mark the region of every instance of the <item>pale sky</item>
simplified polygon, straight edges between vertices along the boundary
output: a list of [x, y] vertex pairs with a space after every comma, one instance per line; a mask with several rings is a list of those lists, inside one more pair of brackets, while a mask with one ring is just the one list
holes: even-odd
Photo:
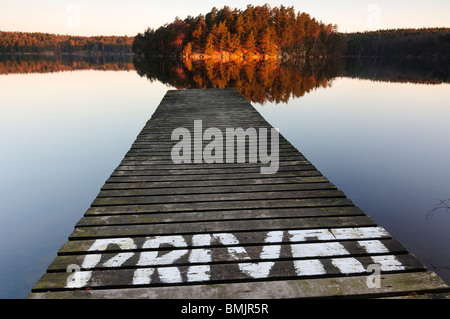
[[295, 10], [308, 13], [313, 17], [326, 23], [337, 24], [340, 32], [349, 32], [396, 28], [450, 27], [450, 0], [430, 0], [426, 1], [406, 0], [393, 1], [381, 0], [347, 0], [335, 1], [327, 0], [323, 1], [317, 0], [253, 1], [231, 0], [227, 1], [171, 0], [150, 1], [146, 0], [49, 0], [45, 1], [33, 0], [0, 0], [0, 31], [40, 32], [88, 36], [97, 35], [126, 35], [133, 36], [149, 27], [157, 28], [165, 23], [172, 22], [176, 16], [184, 20], [188, 15], [195, 16], [209, 12], [214, 5], [219, 9], [226, 5], [232, 9], [236, 8], [244, 10], [248, 4], [261, 5], [267, 3], [272, 7], [281, 5], [294, 6]]

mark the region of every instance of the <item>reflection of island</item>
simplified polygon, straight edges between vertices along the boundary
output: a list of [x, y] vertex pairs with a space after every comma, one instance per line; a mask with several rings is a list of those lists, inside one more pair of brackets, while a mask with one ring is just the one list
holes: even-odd
[[449, 61], [440, 59], [403, 59], [345, 58], [291, 61], [284, 63], [274, 60], [261, 61], [223, 62], [207, 60], [203, 61], [156, 59], [134, 59], [136, 70], [140, 76], [144, 76], [152, 80], [157, 80], [180, 89], [188, 88], [225, 87], [236, 87], [249, 101], [263, 103], [267, 101], [276, 103], [285, 102], [294, 97], [300, 97], [314, 89], [330, 86], [334, 77], [348, 77], [371, 80], [404, 83], [431, 84], [450, 83]]
[[300, 97], [314, 89], [322, 87], [327, 87], [331, 84], [331, 80], [339, 74], [339, 62], [335, 60], [321, 60], [297, 63], [281, 63], [276, 60], [259, 61], [223, 62], [207, 60], [203, 61], [156, 59], [140, 59], [134, 61], [136, 70], [140, 76], [144, 76], [151, 80], [157, 80], [180, 89], [189, 88], [205, 88], [210, 87], [217, 88], [234, 87], [240, 91], [249, 101], [261, 103], [270, 102], [287, 102], [292, 97]]
[[39, 55], [0, 55], [0, 74], [29, 73], [45, 73], [80, 70], [125, 71], [136, 70], [138, 74], [151, 80], [156, 80], [177, 88], [236, 87], [249, 101], [263, 103], [267, 101], [279, 103], [286, 102], [291, 98], [302, 96], [306, 93], [318, 88], [330, 86], [334, 77], [347, 77], [380, 81], [425, 84], [431, 84], [450, 83], [449, 64], [449, 59], [426, 59], [422, 58], [404, 59], [376, 58], [349, 58], [289, 60], [283, 63], [278, 60], [254, 61], [239, 61], [223, 62], [210, 60], [200, 61], [163, 58], [145, 59], [133, 59], [128, 55], [102, 55], [82, 56], [63, 55], [59, 56]]
[[128, 71], [135, 69], [130, 56], [123, 55], [105, 56], [101, 55], [97, 56], [84, 57], [68, 55], [62, 55], [58, 57], [51, 55], [0, 55], [0, 74], [31, 73], [45, 73], [80, 70], [108, 70], [115, 71], [124, 70]]

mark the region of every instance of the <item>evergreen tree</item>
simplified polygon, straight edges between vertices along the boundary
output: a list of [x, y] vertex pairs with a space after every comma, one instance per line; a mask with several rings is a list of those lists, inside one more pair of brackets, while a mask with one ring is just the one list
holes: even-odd
[[255, 39], [253, 32], [254, 31], [250, 31], [250, 32], [248, 36], [244, 46], [246, 50], [250, 52], [254, 52], [256, 48]]
[[[236, 9], [232, 10], [226, 6], [219, 10], [215, 7], [204, 16], [189, 17], [182, 21], [176, 17], [174, 22], [160, 28], [150, 36], [137, 36], [135, 48], [139, 51], [157, 54], [200, 51], [197, 53], [211, 54], [224, 51], [235, 52], [246, 50], [258, 54], [275, 55], [285, 51], [300, 51], [311, 52], [315, 55], [326, 55], [326, 50], [335, 48], [337, 30], [330, 24], [326, 25], [317, 21], [305, 13], [296, 13], [293, 7], [288, 7], [283, 6], [272, 8], [267, 4], [263, 6], [256, 6], [248, 5], [244, 11]], [[183, 48], [190, 43], [189, 51]]]

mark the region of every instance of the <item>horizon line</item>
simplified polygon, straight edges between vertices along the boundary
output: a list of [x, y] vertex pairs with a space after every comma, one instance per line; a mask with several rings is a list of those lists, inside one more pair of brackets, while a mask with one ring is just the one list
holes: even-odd
[[[121, 35], [116, 34], [110, 35], [101, 34], [93, 35], [85, 35], [56, 33], [54, 32], [32, 31], [21, 31], [13, 30], [15, 31], [5, 30], [0, 30], [0, 32], [21, 33], [32, 33], [30, 34], [36, 33], [47, 34], [59, 36], [63, 36], [84, 37], [88, 38], [91, 37], [135, 37], [137, 34], [145, 32], [149, 27], [141, 32], [139, 32], [134, 35], [127, 35], [129, 34]], [[352, 31], [339, 31], [336, 33], [345, 34], [357, 33], [376, 32], [382, 31], [401, 30], [415, 30], [438, 29], [446, 29], [450, 30], [450, 27], [440, 26], [436, 26], [434, 27], [405, 27], [389, 28], [385, 28], [374, 30]]]

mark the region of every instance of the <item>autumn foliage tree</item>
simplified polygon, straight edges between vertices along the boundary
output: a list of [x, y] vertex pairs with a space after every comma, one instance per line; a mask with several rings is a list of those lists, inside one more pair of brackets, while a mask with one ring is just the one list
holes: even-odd
[[294, 8], [283, 6], [272, 8], [267, 4], [263, 6], [256, 6], [248, 5], [245, 10], [231, 9], [227, 6], [219, 10], [215, 7], [205, 15], [194, 17], [189, 16], [183, 20], [176, 18], [173, 22], [160, 27], [156, 30], [149, 28], [143, 33], [136, 35], [133, 46], [133, 52], [140, 56], [169, 55], [177, 55], [189, 53], [205, 54], [207, 55], [219, 52], [228, 52], [234, 54], [263, 54], [272, 55], [284, 53], [321, 56], [337, 54], [340, 44], [340, 36], [337, 32], [337, 25], [321, 23], [305, 13], [296, 12]]

